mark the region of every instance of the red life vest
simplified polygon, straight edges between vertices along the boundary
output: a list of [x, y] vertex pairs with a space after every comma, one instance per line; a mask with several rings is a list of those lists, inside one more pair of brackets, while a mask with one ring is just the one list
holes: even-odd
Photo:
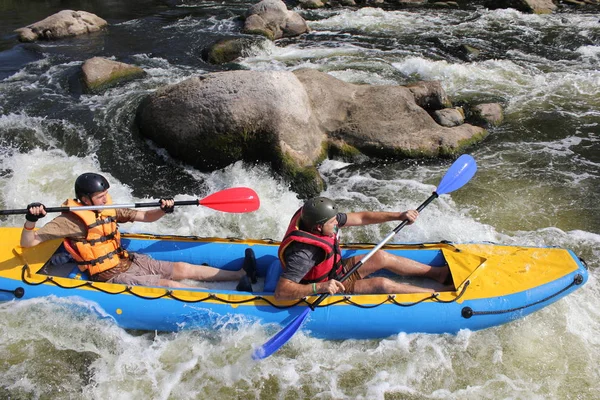
[[[64, 244], [66, 250], [72, 255], [81, 271], [88, 270], [91, 276], [97, 274], [119, 265], [122, 258], [128, 258], [127, 252], [120, 247], [120, 234], [117, 227], [116, 216], [116, 212], [113, 208], [112, 210], [102, 210], [98, 212], [91, 210], [72, 210], [71, 212], [82, 220], [86, 226], [87, 231], [85, 239], [65, 239]], [[74, 200], [68, 200], [63, 204], [71, 208], [85, 205]], [[110, 197], [107, 195], [108, 199], [107, 204], [112, 204]]]
[[284, 259], [284, 252], [289, 245], [294, 242], [298, 242], [313, 245], [324, 250], [325, 255], [324, 260], [312, 268], [303, 278], [300, 283], [314, 283], [336, 278], [343, 275], [343, 267], [340, 249], [335, 236], [331, 237], [312, 234], [300, 228], [300, 220], [301, 208], [294, 215], [291, 220], [286, 233], [279, 247], [278, 254], [282, 266], [285, 271], [286, 263]]

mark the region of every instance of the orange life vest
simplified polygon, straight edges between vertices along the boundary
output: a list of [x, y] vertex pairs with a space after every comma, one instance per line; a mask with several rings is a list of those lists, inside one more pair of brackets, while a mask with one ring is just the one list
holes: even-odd
[[324, 250], [325, 254], [324, 260], [312, 268], [302, 279], [301, 283], [309, 283], [325, 281], [329, 279], [333, 279], [342, 275], [343, 269], [341, 254], [339, 246], [335, 237], [322, 236], [313, 234], [300, 228], [300, 220], [301, 208], [294, 215], [291, 220], [286, 233], [279, 247], [278, 254], [283, 269], [285, 270], [287, 266], [284, 257], [284, 252], [289, 245], [294, 242], [298, 242], [313, 245]]
[[[86, 226], [87, 232], [85, 239], [65, 239], [64, 244], [67, 251], [72, 255], [81, 271], [89, 270], [90, 275], [95, 275], [119, 265], [121, 259], [129, 257], [127, 252], [121, 248], [120, 233], [118, 230], [116, 218], [116, 210], [113, 209], [109, 210], [72, 210], [70, 211], [81, 219]], [[83, 206], [83, 204], [75, 200], [67, 200], [63, 205], [71, 207]], [[107, 204], [112, 204], [111, 197], [107, 195]]]

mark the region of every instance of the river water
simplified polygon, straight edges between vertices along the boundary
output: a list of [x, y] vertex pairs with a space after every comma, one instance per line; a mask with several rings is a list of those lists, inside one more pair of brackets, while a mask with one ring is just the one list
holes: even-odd
[[[598, 280], [600, 261], [600, 13], [596, 11], [530, 15], [511, 10], [385, 10], [376, 8], [299, 11], [310, 22], [311, 34], [258, 47], [236, 64], [215, 67], [201, 61], [201, 50], [218, 38], [240, 36], [238, 17], [253, 3], [245, 1], [186, 1], [176, 8], [154, 1], [48, 1], [41, 2], [5, 1], [0, 4], [0, 208], [21, 208], [36, 200], [53, 207], [72, 195], [72, 182], [81, 172], [100, 171], [110, 180], [113, 199], [119, 204], [174, 195], [177, 199], [200, 198], [229, 186], [250, 186], [258, 192], [263, 206], [252, 214], [224, 214], [205, 208], [179, 208], [174, 214], [155, 223], [123, 226], [124, 231], [190, 235], [280, 239], [291, 215], [303, 202], [264, 165], [235, 164], [214, 173], [201, 172], [170, 158], [165, 152], [138, 135], [132, 127], [135, 110], [142, 98], [160, 86], [221, 69], [292, 70], [303, 67], [319, 69], [347, 82], [400, 85], [419, 80], [440, 80], [453, 102], [502, 102], [506, 113], [504, 125], [491, 130], [488, 139], [468, 151], [478, 161], [479, 172], [465, 187], [430, 204], [416, 223], [399, 233], [396, 242], [451, 240], [568, 247], [587, 261], [591, 271], [589, 282], [574, 294], [526, 318], [494, 329], [450, 335], [402, 335], [374, 341], [322, 341], [300, 332], [280, 351], [263, 362], [250, 362], [250, 351], [270, 338], [277, 330], [244, 321], [225, 321], [220, 330], [163, 334], [123, 331], [109, 321], [86, 313], [87, 303], [40, 300], [0, 304], [0, 397], [15, 399], [176, 399], [180, 398], [333, 399], [600, 399], [600, 287]], [[324, 195], [337, 199], [344, 209], [403, 210], [416, 207], [429, 196], [452, 161], [446, 160], [367, 161], [356, 165], [328, 159], [319, 167], [329, 186]], [[107, 32], [53, 42], [20, 44], [12, 31], [63, 9], [87, 10], [109, 20]], [[99, 95], [84, 95], [76, 77], [83, 60], [98, 55], [140, 65], [149, 75]], [[379, 242], [395, 225], [345, 229], [344, 240]], [[480, 49], [479, 55], [469, 61], [459, 49], [464, 44]], [[1, 219], [0, 226], [19, 226], [24, 222], [22, 216]]]

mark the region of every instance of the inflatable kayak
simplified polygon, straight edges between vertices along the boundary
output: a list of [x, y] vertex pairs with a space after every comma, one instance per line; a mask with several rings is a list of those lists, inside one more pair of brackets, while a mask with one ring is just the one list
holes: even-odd
[[[276, 301], [273, 294], [281, 269], [277, 256], [278, 242], [266, 240], [252, 240], [123, 234], [123, 245], [127, 250], [147, 254], [157, 259], [208, 264], [222, 269], [237, 270], [242, 266], [246, 249], [253, 248], [256, 257], [259, 280], [251, 292], [239, 292], [235, 290], [236, 283], [198, 283], [203, 287], [180, 289], [124, 285], [94, 282], [81, 273], [65, 251], [60, 240], [49, 241], [32, 248], [20, 248], [19, 243], [21, 228], [0, 228], [0, 301], [26, 300], [41, 297], [83, 299], [93, 305], [89, 310], [97, 310], [103, 317], [110, 316], [118, 326], [127, 329], [167, 331], [205, 328], [214, 329], [229, 323], [244, 321], [285, 326], [314, 302], [317, 296], [294, 301]], [[355, 338], [360, 339], [387, 337], [401, 332], [455, 333], [462, 329], [478, 330], [503, 324], [527, 315], [560, 299], [583, 285], [588, 279], [587, 266], [571, 250], [556, 248], [509, 246], [487, 243], [462, 244], [441, 242], [434, 243], [386, 245], [385, 250], [437, 267], [448, 264], [455, 290], [433, 294], [339, 295], [329, 296], [316, 307], [302, 325], [302, 329], [317, 337], [331, 339]], [[350, 244], [342, 247], [344, 256], [368, 253], [373, 244]], [[412, 284], [427, 284], [410, 278]]]

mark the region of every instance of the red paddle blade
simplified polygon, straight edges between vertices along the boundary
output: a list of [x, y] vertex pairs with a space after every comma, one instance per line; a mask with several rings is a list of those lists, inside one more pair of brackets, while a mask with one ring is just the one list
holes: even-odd
[[219, 211], [234, 213], [242, 213], [256, 211], [260, 206], [260, 201], [256, 192], [250, 188], [242, 187], [234, 188], [225, 189], [210, 195], [199, 201], [199, 204]]

